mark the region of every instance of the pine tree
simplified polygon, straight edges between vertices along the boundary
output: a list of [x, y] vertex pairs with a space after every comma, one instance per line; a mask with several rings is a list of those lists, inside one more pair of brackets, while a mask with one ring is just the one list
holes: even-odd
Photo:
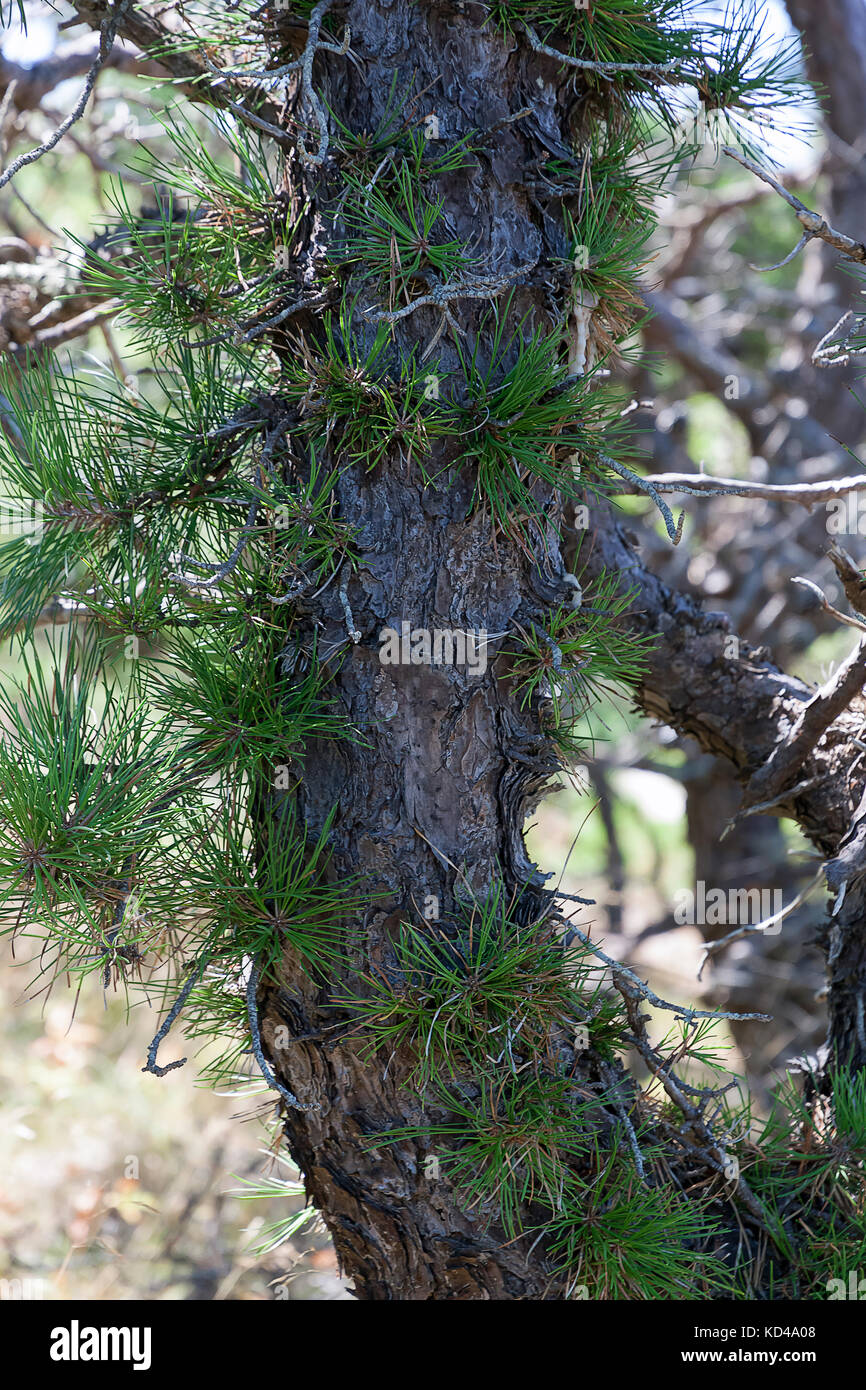
[[[726, 1087], [693, 1088], [673, 1068], [682, 1056], [718, 1066], [711, 1015], [660, 1001], [571, 919], [526, 855], [523, 820], [580, 741], [602, 691], [638, 683], [655, 636], [635, 633], [620, 576], [586, 566], [593, 539], [580, 520], [624, 482], [650, 495], [674, 544], [683, 526], [639, 471], [616, 367], [633, 340], [654, 197], [672, 161], [688, 155], [696, 113], [721, 115], [751, 156], [760, 149], [760, 118], [798, 91], [788, 59], [735, 38], [748, 25], [700, 23], [681, 0], [334, 3], [184, 6], [184, 28], [126, 4], [94, 4], [78, 7], [91, 23], [146, 47], [186, 90], [168, 120], [175, 160], [148, 160], [156, 207], [143, 213], [120, 182], [111, 235], [83, 248], [83, 284], [94, 301], [117, 301], [153, 366], [134, 383], [34, 359], [5, 372], [9, 419], [1, 465], [22, 522], [2, 552], [1, 628], [19, 644], [27, 679], [3, 693], [1, 860], [6, 926], [46, 979], [164, 989], [164, 1015], [145, 1068], [163, 1077], [158, 1051], [172, 1024], [224, 1045], [211, 1076], [234, 1076], [251, 1059], [277, 1098], [286, 1142], [360, 1297], [371, 1299], [820, 1296], [839, 1259], [856, 1263], [866, 1239], [862, 1166], [866, 1104], [861, 1075], [838, 1070], [833, 1097], [787, 1092], [761, 1135]], [[642, 1011], [647, 1002], [670, 1012], [671, 1036], [651, 1043]], [[624, 1065], [635, 1054], [658, 1083], [642, 1089]]]

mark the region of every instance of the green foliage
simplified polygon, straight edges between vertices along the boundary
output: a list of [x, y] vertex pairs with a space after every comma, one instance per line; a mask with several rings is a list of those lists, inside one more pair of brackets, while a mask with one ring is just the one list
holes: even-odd
[[606, 1155], [596, 1150], [597, 1178], [579, 1191], [571, 1191], [564, 1211], [554, 1216], [548, 1228], [553, 1259], [568, 1274], [572, 1290], [578, 1285], [587, 1288], [589, 1297], [622, 1300], [693, 1300], [730, 1291], [730, 1279], [718, 1258], [705, 1253], [715, 1225], [699, 1201], [685, 1199], [668, 1188], [642, 1185], [623, 1154], [615, 1147]]
[[[0, 907], [6, 932], [41, 942], [40, 972], [129, 977], [144, 963], [162, 969], [166, 1005], [179, 961], [191, 986], [184, 1015], [212, 1082], [238, 1079], [253, 1043], [245, 990], [256, 970], [276, 981], [288, 962], [306, 971], [369, 1054], [401, 1052], [402, 1082], [419, 1089], [423, 1120], [374, 1140], [432, 1146], [445, 1176], [484, 1225], [541, 1242], [552, 1272], [602, 1298], [692, 1297], [728, 1289], [722, 1267], [704, 1253], [717, 1234], [718, 1192], [674, 1196], [654, 1126], [656, 1115], [634, 1085], [628, 1115], [603, 1078], [630, 1042], [621, 1007], [602, 987], [591, 948], [564, 944], [548, 898], [530, 902], [497, 875], [483, 895], [461, 895], [439, 922], [401, 926], [380, 961], [360, 969], [346, 929], [375, 896], [368, 884], [337, 877], [329, 855], [337, 807], [314, 834], [302, 816], [305, 753], [312, 740], [358, 738], [332, 692], [339, 658], [318, 649], [322, 618], [311, 602], [356, 555], [338, 495], [347, 469], [374, 487], [377, 468], [414, 469], [430, 489], [470, 481], [472, 504], [537, 564], [565, 501], [606, 485], [610, 456], [628, 454], [621, 398], [601, 385], [604, 363], [588, 375], [569, 375], [568, 311], [590, 309], [597, 357], [623, 352], [640, 301], [636, 286], [666, 160], [650, 143], [660, 120], [676, 127], [686, 89], [706, 112], [727, 114], [745, 143], [764, 114], [784, 111], [799, 80], [790, 58], [743, 31], [741, 8], [699, 33], [681, 0], [608, 0], [585, 11], [570, 0], [511, 0], [488, 5], [488, 20], [526, 45], [526, 24], [561, 54], [640, 69], [602, 75], [570, 65], [596, 134], [583, 150], [559, 148], [538, 166], [563, 214], [552, 272], [571, 287], [558, 326], [524, 319], [520, 289], [466, 315], [465, 336], [449, 323], [459, 367], [439, 400], [439, 367], [399, 349], [389, 317], [445, 282], [497, 273], [450, 231], [445, 195], [453, 179], [468, 178], [487, 136], [476, 129], [449, 143], [427, 138], [420, 94], [393, 81], [385, 111], [372, 130], [355, 130], [333, 114], [333, 157], [314, 194], [323, 236], [297, 235], [310, 206], [294, 199], [284, 151], [235, 116], [167, 116], [172, 159], [139, 153], [149, 186], [140, 205], [121, 180], [111, 191], [112, 229], [82, 251], [86, 295], [119, 302], [124, 329], [150, 362], [135, 381], [38, 362], [3, 372], [0, 488], [20, 505], [22, 524], [0, 542], [0, 632], [22, 636], [29, 681], [1, 695]], [[823, 1111], [791, 1095], [751, 1145], [748, 1115], [729, 1116], [750, 1180], [769, 1211], [781, 1287], [819, 1289], [837, 1257], [866, 1261], [862, 1155], [866, 1134], [866, 1088], [843, 1073]], [[632, 599], [606, 574], [580, 600], [519, 619], [504, 646], [504, 676], [539, 731], [574, 752], [573, 723], [609, 690], [639, 681], [647, 649], [622, 623]], [[203, 2], [186, 7], [190, 33], [166, 39], [173, 51], [247, 47], [250, 23], [282, 32], [284, 15]], [[715, 1065], [710, 1023], [677, 1029], [665, 1052]], [[41, 655], [37, 633], [49, 604], [79, 621]], [[294, 1233], [304, 1213], [265, 1232], [269, 1250]], [[250, 1198], [284, 1195], [288, 1185], [276, 1178], [250, 1186]], [[298, 303], [319, 319], [313, 332], [296, 327]], [[292, 17], [309, 21], [313, 0], [297, 0]]]
[[541, 40], [562, 51], [604, 62], [635, 62], [659, 65], [677, 58], [686, 59], [696, 36], [695, 30], [682, 28], [683, 0], [606, 0], [587, 9], [576, 6], [573, 0], [502, 0], [490, 6], [491, 19], [506, 28], [518, 32], [523, 23], [537, 28]]
[[181, 112], [172, 109], [162, 120], [175, 157], [170, 161], [143, 153], [136, 163], [152, 183], [153, 207], [135, 208], [123, 181], [113, 184], [108, 195], [115, 223], [100, 250], [78, 241], [84, 260], [82, 282], [95, 297], [117, 298], [145, 348], [156, 340], [170, 347], [188, 335], [242, 341], [246, 329], [292, 282], [292, 255], [296, 228], [288, 222], [288, 203], [283, 187], [283, 164], [257, 132], [213, 114], [204, 131]]
[[246, 624], [242, 635], [234, 625], [174, 634], [168, 645], [168, 655], [155, 663], [149, 690], [155, 707], [169, 714], [178, 728], [190, 729], [197, 758], [211, 774], [239, 767], [257, 775], [300, 759], [305, 742], [313, 737], [337, 737], [346, 731], [346, 724], [331, 707], [313, 661], [302, 662], [291, 679], [281, 664], [283, 639], [262, 620]]
[[579, 608], [562, 603], [547, 616], [544, 628], [516, 623], [517, 649], [505, 648], [510, 674], [524, 707], [540, 695], [549, 701], [548, 729], [554, 738], [564, 732], [583, 713], [611, 692], [611, 687], [627, 688], [636, 685], [645, 667], [652, 638], [639, 638], [617, 622], [631, 607], [634, 595], [622, 592], [618, 576], [601, 573]]
[[724, 114], [725, 121], [707, 127], [711, 139], [715, 133], [720, 143], [738, 141], [752, 157], [763, 157], [763, 128], [769, 124], [804, 127], [799, 109], [808, 93], [799, 62], [799, 42], [795, 37], [783, 43], [762, 36], [764, 13], [755, 0], [731, 0], [717, 19], [707, 12], [700, 0], [608, 0], [580, 9], [570, 0], [505, 0], [490, 6], [491, 19], [507, 31], [522, 34], [527, 24], [536, 28], [540, 40], [558, 52], [599, 63], [637, 65], [637, 69], [597, 75], [587, 68], [580, 73], [584, 83], [618, 95], [632, 113], [636, 98], [659, 116], [674, 136], [678, 158], [698, 154], [703, 138], [687, 132], [697, 113], [680, 94], [684, 91], [695, 95], [699, 114]]
[[0, 5], [0, 28], [7, 28], [13, 22], [13, 5], [17, 10], [17, 18], [23, 32], [27, 33], [27, 15], [24, 0], [4, 0]]
[[[762, 37], [763, 15], [755, 0], [731, 0], [719, 24], [711, 27], [702, 45], [693, 81], [699, 99], [708, 117], [720, 115], [725, 119], [715, 124], [724, 143], [738, 143], [746, 154], [754, 158], [762, 158], [766, 140], [766, 129], [773, 126], [805, 136], [809, 128], [800, 111], [806, 95], [801, 63], [800, 40], [794, 34], [782, 43], [776, 38]], [[707, 123], [708, 133], [713, 134], [714, 124], [711, 118]]]
[[608, 346], [612, 346], [630, 330], [640, 306], [640, 298], [635, 282], [635, 273], [647, 263], [644, 249], [652, 228], [644, 222], [623, 220], [622, 197], [617, 185], [594, 177], [592, 194], [585, 198], [581, 211], [576, 215], [565, 214], [571, 242], [570, 257], [574, 275], [573, 292], [576, 302], [597, 303], [600, 307], [598, 318], [604, 320]]
[[412, 103], [412, 88], [408, 85], [402, 92], [398, 90], [398, 72], [394, 71], [384, 109], [373, 130], [351, 127], [341, 120], [338, 114], [329, 108], [328, 113], [334, 132], [332, 144], [341, 163], [366, 185], [389, 159], [411, 128], [412, 118], [408, 110]]
[[[834, 1071], [832, 1096], [813, 1095], [810, 1100], [789, 1078], [776, 1088], [770, 1113], [756, 1129], [751, 1142], [740, 1147], [740, 1162], [752, 1187], [764, 1203], [772, 1222], [776, 1247], [783, 1258], [772, 1258], [769, 1272], [775, 1297], [827, 1299], [831, 1279], [847, 1280], [850, 1270], [860, 1270], [866, 1260], [866, 1075], [843, 1067]], [[730, 1116], [729, 1126], [748, 1132], [752, 1116], [748, 1104]], [[753, 1296], [753, 1281], [746, 1270], [740, 1284], [740, 1296]]]
[[327, 472], [320, 464], [314, 448], [310, 445], [306, 476], [299, 477], [294, 487], [285, 486], [272, 479], [270, 493], [261, 495], [266, 502], [279, 547], [276, 564], [278, 580], [282, 581], [293, 575], [299, 577], [304, 573], [311, 574], [317, 583], [352, 555], [352, 536], [350, 527], [335, 514], [334, 493], [340, 470], [339, 466]]
[[417, 927], [404, 922], [394, 944], [395, 968], [363, 974], [364, 993], [339, 1001], [350, 1010], [370, 1049], [410, 1049], [415, 1057], [415, 1075], [419, 1086], [444, 1085], [466, 1071], [518, 1071], [518, 1058], [542, 1054], [552, 1030], [563, 1030], [570, 1037], [585, 1018], [592, 1020], [587, 1033], [601, 1055], [607, 1055], [616, 1035], [617, 1010], [590, 979], [592, 957], [576, 948], [566, 952], [551, 922], [537, 916], [521, 925], [519, 898], [508, 896], [503, 882], [496, 881], [485, 899], [463, 901], [453, 919]]
[[479, 1209], [479, 1219], [499, 1222], [510, 1239], [522, 1232], [525, 1208], [539, 1202], [556, 1211], [569, 1178], [569, 1165], [576, 1164], [591, 1151], [593, 1126], [598, 1123], [601, 1104], [597, 1098], [583, 1099], [572, 1081], [538, 1071], [483, 1080], [475, 1100], [452, 1094], [447, 1097], [448, 1121], [404, 1128], [375, 1138], [375, 1145], [420, 1137], [439, 1154], [439, 1143], [446, 1143], [441, 1162], [448, 1180], [457, 1188], [471, 1210]]
[[[306, 1229], [319, 1218], [315, 1208], [302, 1205], [298, 1211], [263, 1226], [252, 1248], [256, 1256], [260, 1258], [275, 1250]], [[273, 1172], [251, 1179], [239, 1177], [244, 1186], [232, 1193], [243, 1201], [306, 1200], [305, 1186], [295, 1178], [283, 1177]], [[294, 1171], [293, 1165], [279, 1152], [267, 1153], [268, 1160], [281, 1162]]]
[[351, 233], [341, 253], [346, 264], [360, 266], [364, 276], [390, 285], [390, 298], [404, 297], [415, 281], [426, 283], [431, 272], [444, 281], [471, 264], [458, 240], [441, 239], [442, 202], [430, 200], [418, 187], [418, 175], [421, 162], [419, 149], [418, 158], [411, 163], [405, 159], [394, 168], [385, 188], [377, 186], [370, 190], [357, 176], [347, 173], [345, 177], [350, 196], [341, 215]]
[[[130, 547], [149, 551], [153, 567], [173, 549], [184, 550], [196, 525], [192, 512], [207, 513], [211, 525], [225, 526], [225, 490], [213, 485], [210, 470], [225, 472], [225, 425], [248, 404], [258, 382], [255, 374], [228, 372], [221, 357], [175, 349], [154, 375], [154, 400], [131, 393], [107, 373], [84, 375], [49, 364], [20, 373], [4, 368], [0, 381], [14, 428], [0, 437], [0, 486], [18, 501], [23, 520], [0, 544], [0, 630], [6, 633], [21, 629], [31, 634], [46, 602], [59, 592], [91, 587], [84, 564], [97, 558], [105, 573], [118, 575], [128, 568]], [[234, 446], [250, 443], [256, 429], [254, 412], [248, 425], [241, 419], [229, 434]]]
[[0, 904], [7, 934], [44, 937], [42, 971], [52, 967], [80, 977], [121, 960], [136, 961], [148, 930], [144, 903], [160, 897], [160, 882], [151, 880], [149, 868], [171, 830], [171, 787], [179, 748], [164, 726], [149, 720], [143, 703], [105, 672], [97, 648], [72, 638], [62, 651], [56, 642], [47, 662], [34, 651], [28, 659], [28, 684], [0, 690], [0, 710], [7, 730], [0, 747], [4, 797], [0, 820]]
[[367, 220], [365, 212], [369, 193], [376, 187], [380, 199], [383, 194], [414, 204], [416, 186], [422, 195], [432, 182], [444, 175], [469, 168], [474, 160], [477, 132], [471, 131], [457, 140], [444, 144], [428, 139], [424, 129], [419, 129], [418, 103], [408, 90], [398, 97], [395, 72], [385, 112], [373, 132], [351, 130], [333, 111], [328, 112], [336, 133], [331, 143], [345, 169], [350, 198], [356, 205], [355, 216], [363, 230]]
[[198, 846], [195, 865], [187, 867], [191, 897], [209, 917], [205, 951], [209, 957], [222, 949], [234, 961], [247, 957], [257, 959], [267, 975], [288, 950], [294, 951], [308, 970], [327, 971], [341, 956], [343, 947], [338, 920], [358, 907], [357, 882], [329, 882], [327, 872], [328, 846], [336, 809], [332, 810], [318, 837], [313, 837], [297, 819], [289, 800], [284, 800], [282, 815], [277, 804], [264, 832], [253, 820], [253, 804], [240, 792], [223, 802], [214, 813], [205, 813], [187, 833]]
[[489, 360], [485, 364], [480, 357], [480, 334], [471, 353], [457, 344], [464, 375], [465, 402], [454, 405], [455, 432], [469, 441], [459, 460], [470, 460], [477, 471], [474, 499], [488, 510], [496, 529], [525, 538], [528, 522], [544, 523], [545, 512], [533, 489], [538, 482], [560, 490], [565, 497], [576, 495], [573, 455], [592, 446], [593, 432], [602, 420], [613, 424], [605, 393], [589, 391], [590, 378], [571, 378], [562, 359], [561, 335], [534, 333], [520, 343], [516, 334], [506, 338], [507, 311], [497, 314]]
[[337, 324], [330, 313], [325, 315], [322, 353], [316, 360], [295, 359], [285, 389], [287, 397], [297, 399], [303, 413], [302, 428], [316, 449], [326, 449], [330, 436], [336, 435], [345, 458], [369, 471], [392, 455], [406, 463], [426, 456], [432, 439], [449, 431], [448, 416], [428, 399], [425, 386], [429, 376], [412, 357], [401, 359], [395, 369], [389, 349], [390, 331], [384, 323], [366, 341], [355, 331], [351, 306], [344, 303]]

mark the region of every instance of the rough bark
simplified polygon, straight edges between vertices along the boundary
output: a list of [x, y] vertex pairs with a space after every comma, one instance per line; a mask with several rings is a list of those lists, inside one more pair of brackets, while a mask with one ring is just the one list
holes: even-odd
[[[548, 608], [562, 596], [562, 561], [552, 536], [543, 571], [516, 544], [492, 533], [489, 517], [468, 514], [473, 482], [466, 468], [447, 490], [425, 489], [415, 467], [394, 459], [370, 475], [350, 469], [338, 486], [340, 515], [355, 531], [360, 564], [346, 591], [360, 642], [350, 645], [335, 682], [347, 716], [362, 730], [363, 742], [314, 746], [306, 759], [303, 798], [306, 821], [317, 830], [335, 802], [341, 807], [332, 842], [339, 873], [363, 874], [377, 896], [376, 905], [354, 923], [359, 965], [388, 964], [391, 929], [434, 894], [445, 912], [467, 888], [481, 895], [497, 876], [517, 887], [533, 876], [520, 836], [525, 815], [555, 762], [540, 735], [537, 709], [523, 709], [493, 661], [480, 679], [454, 667], [382, 666], [378, 634], [407, 620], [412, 627], [505, 633], [516, 618]], [[424, 1147], [413, 1141], [369, 1150], [370, 1134], [422, 1120], [422, 1100], [405, 1083], [407, 1058], [367, 1057], [356, 1039], [298, 1041], [272, 1054], [284, 1084], [320, 1110], [286, 1115], [287, 1138], [359, 1296], [366, 1299], [541, 1298], [551, 1283], [528, 1238], [510, 1244], [446, 1186], [424, 1176]], [[446, 140], [505, 121], [522, 107], [521, 93], [532, 85], [547, 137], [563, 142], [573, 96], [552, 86], [555, 67], [450, 6], [417, 6], [402, 0], [367, 0], [349, 5], [345, 15], [363, 71], [330, 56], [321, 65], [327, 102], [350, 129], [374, 129], [384, 112], [395, 71], [398, 88], [422, 92]], [[528, 173], [545, 150], [531, 132], [514, 122], [499, 130], [470, 173], [441, 182], [450, 234], [473, 246], [481, 264], [507, 274], [527, 263], [539, 269], [522, 279], [516, 305], [531, 326], [552, 327], [548, 283], [565, 248], [562, 227], [527, 191]], [[282, 1022], [297, 1035], [316, 1033], [332, 1019], [312, 986], [295, 973], [262, 1000], [263, 1035], [267, 1043]], [[346, 647], [346, 616], [335, 586], [322, 598], [320, 648]], [[439, 313], [421, 310], [400, 324], [396, 341], [403, 353], [429, 341], [439, 326]], [[489, 348], [492, 325], [481, 323], [486, 304], [458, 306], [459, 322]], [[328, 207], [328, 180], [306, 177], [314, 208]], [[455, 350], [447, 335], [442, 344], [442, 366], [456, 368]], [[456, 453], [453, 446], [433, 466], [446, 467]], [[328, 236], [326, 215], [317, 232], [320, 247]]]

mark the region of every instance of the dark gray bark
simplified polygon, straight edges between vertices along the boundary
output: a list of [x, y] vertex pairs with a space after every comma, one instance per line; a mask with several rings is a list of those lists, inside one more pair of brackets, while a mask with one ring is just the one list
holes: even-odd
[[[382, 666], [378, 635], [407, 619], [412, 627], [505, 633], [516, 619], [544, 611], [563, 597], [562, 561], [552, 535], [543, 571], [514, 543], [493, 534], [489, 517], [468, 515], [472, 475], [464, 465], [446, 490], [425, 489], [416, 466], [393, 459], [369, 475], [350, 469], [338, 486], [340, 516], [355, 529], [360, 566], [345, 591], [361, 641], [347, 646], [347, 622], [336, 584], [322, 597], [320, 651], [339, 645], [347, 652], [335, 682], [347, 716], [362, 730], [364, 743], [314, 746], [304, 768], [303, 811], [314, 831], [339, 802], [333, 841], [338, 872], [363, 875], [379, 898], [353, 924], [360, 966], [388, 964], [394, 925], [435, 894], [445, 914], [468, 888], [481, 896], [498, 876], [516, 888], [533, 876], [520, 835], [526, 812], [555, 762], [540, 733], [537, 708], [524, 709], [493, 661], [480, 679], [457, 667]], [[287, 1139], [360, 1297], [368, 1299], [541, 1298], [551, 1288], [543, 1257], [528, 1238], [509, 1244], [494, 1225], [489, 1231], [450, 1188], [424, 1176], [424, 1148], [414, 1140], [369, 1151], [369, 1135], [423, 1120], [423, 1100], [405, 1083], [409, 1058], [368, 1057], [357, 1038], [300, 1042], [272, 1054], [283, 1083], [321, 1109], [286, 1114]], [[568, 79], [555, 86], [556, 67], [450, 6], [413, 5], [404, 0], [358, 0], [345, 13], [363, 70], [329, 55], [321, 63], [323, 91], [335, 115], [353, 130], [373, 130], [382, 117], [395, 73], [398, 91], [425, 92], [425, 109], [435, 110], [443, 140], [493, 126], [519, 111], [530, 88], [548, 139], [566, 143], [576, 95]], [[537, 269], [521, 277], [513, 321], [550, 330], [556, 308], [547, 284], [557, 278], [554, 260], [566, 252], [562, 223], [528, 191], [529, 176], [545, 148], [526, 126], [514, 122], [499, 129], [470, 172], [441, 181], [450, 235], [473, 247], [481, 265], [506, 275], [527, 264]], [[315, 1033], [334, 1020], [313, 986], [293, 972], [280, 993], [269, 991], [261, 1004], [265, 1042], [282, 1021], [296, 1034]], [[441, 315], [423, 309], [398, 325], [397, 343], [405, 355], [436, 333]], [[324, 217], [316, 233], [320, 247], [328, 238], [328, 208], [339, 186], [307, 173], [305, 190]], [[493, 326], [481, 322], [488, 304], [457, 305], [459, 322], [488, 348]], [[443, 368], [458, 367], [453, 343], [446, 334], [441, 344]], [[433, 470], [448, 466], [461, 444], [434, 457]]]

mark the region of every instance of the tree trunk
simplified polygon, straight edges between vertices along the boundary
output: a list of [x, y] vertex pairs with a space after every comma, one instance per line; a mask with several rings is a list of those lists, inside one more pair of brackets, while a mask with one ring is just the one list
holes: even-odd
[[[446, 490], [425, 489], [416, 466], [391, 457], [370, 474], [350, 467], [336, 488], [341, 517], [355, 532], [360, 564], [344, 591], [360, 641], [347, 644], [347, 615], [336, 584], [321, 600], [319, 649], [347, 652], [334, 681], [347, 718], [361, 730], [362, 741], [312, 745], [305, 760], [302, 797], [305, 820], [317, 832], [336, 802], [340, 808], [332, 839], [338, 874], [361, 874], [378, 898], [353, 924], [359, 972], [393, 964], [390, 932], [433, 899], [444, 917], [467, 890], [482, 895], [497, 878], [516, 891], [534, 877], [521, 840], [525, 814], [556, 762], [541, 734], [537, 701], [523, 709], [493, 658], [481, 678], [457, 667], [382, 665], [378, 655], [384, 628], [506, 632], [516, 620], [554, 607], [566, 590], [556, 537], [550, 533], [543, 570], [514, 542], [493, 533], [490, 517], [471, 511], [471, 470]], [[510, 1243], [494, 1224], [488, 1231], [453, 1190], [425, 1174], [425, 1149], [417, 1140], [370, 1148], [370, 1135], [424, 1120], [424, 1101], [406, 1082], [408, 1059], [366, 1054], [355, 1038], [318, 1034], [334, 1020], [316, 987], [286, 961], [284, 988], [264, 990], [261, 1029], [282, 1083], [318, 1110], [286, 1114], [287, 1140], [359, 1296], [366, 1299], [539, 1298], [550, 1290], [544, 1260], [528, 1239]], [[550, 331], [555, 321], [550, 286], [562, 278], [555, 261], [567, 254], [564, 229], [528, 187], [531, 172], [548, 152], [530, 125], [513, 120], [531, 89], [546, 139], [570, 149], [568, 122], [577, 101], [573, 82], [554, 65], [482, 23], [477, 7], [411, 4], [406, 0], [356, 0], [345, 13], [363, 72], [342, 58], [320, 57], [322, 90], [336, 121], [355, 131], [372, 131], [386, 118], [391, 85], [425, 94], [422, 109], [434, 113], [442, 140], [503, 124], [484, 145], [473, 172], [439, 181], [450, 235], [473, 247], [480, 264], [507, 276], [526, 265], [509, 315], [511, 326]], [[467, 300], [453, 307], [461, 329], [476, 338], [484, 361], [492, 356], [493, 325], [487, 303]], [[397, 324], [396, 341], [404, 358], [433, 337], [442, 322], [440, 312], [425, 308]], [[300, 170], [316, 223], [317, 251], [324, 245], [335, 188], [326, 178]], [[459, 366], [453, 340], [447, 333], [439, 345], [446, 370]], [[433, 472], [452, 464], [459, 448], [434, 453]], [[273, 1039], [281, 1023], [298, 1039], [280, 1050]]]
[[[856, 229], [851, 234], [857, 236], [866, 222], [866, 175], [863, 168], [866, 155], [866, 7], [858, 0], [785, 0], [790, 18], [802, 35], [807, 74], [822, 98], [825, 131], [830, 145], [828, 167], [830, 195], [829, 213], [836, 227]], [[814, 369], [804, 362], [811, 413], [839, 439], [855, 449], [864, 434], [863, 408], [851, 392], [861, 373], [856, 364], [827, 371]], [[823, 267], [822, 279], [835, 288], [835, 302], [828, 311], [827, 332], [846, 309], [857, 310], [863, 306], [857, 281], [839, 264], [837, 257], [824, 246], [817, 252]]]

